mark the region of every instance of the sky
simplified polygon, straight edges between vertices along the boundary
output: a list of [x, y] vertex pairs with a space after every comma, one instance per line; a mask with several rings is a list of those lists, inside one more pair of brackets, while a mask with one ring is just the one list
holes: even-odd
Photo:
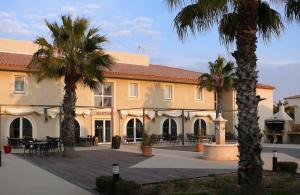
[[[45, 18], [51, 22], [59, 20], [59, 16], [63, 14], [71, 14], [75, 16], [85, 17], [89, 19], [92, 27], [98, 27], [101, 29], [100, 33], [107, 36], [109, 42], [105, 45], [104, 49], [137, 53], [140, 46], [141, 53], [149, 56], [152, 64], [158, 64], [198, 71], [203, 72], [207, 72], [207, 62], [215, 60], [220, 54], [229, 60], [233, 60], [231, 54], [234, 50], [234, 46], [227, 48], [220, 44], [217, 29], [214, 28], [205, 33], [199, 34], [195, 37], [191, 36], [187, 38], [184, 42], [180, 41], [173, 26], [173, 19], [177, 11], [171, 11], [164, 0], [55, 0], [0, 0], [0, 38], [7, 38], [25, 40], [33, 40], [38, 36], [42, 36], [49, 37], [49, 32], [44, 22]], [[267, 45], [259, 38], [257, 53], [258, 60], [259, 82], [266, 84], [274, 85], [276, 89], [274, 93], [274, 102], [292, 95], [300, 94], [300, 24], [285, 22], [286, 28], [283, 34], [277, 39], [273, 38]], [[282, 13], [283, 5], [272, 5]]]

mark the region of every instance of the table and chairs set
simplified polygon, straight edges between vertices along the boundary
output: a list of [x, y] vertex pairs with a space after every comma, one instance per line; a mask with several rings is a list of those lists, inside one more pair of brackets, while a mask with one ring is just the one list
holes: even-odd
[[96, 137], [91, 135], [87, 135], [86, 137], [77, 137], [75, 138], [76, 144], [76, 146], [83, 147], [90, 147], [96, 145], [97, 145], [96, 142]]
[[62, 151], [62, 143], [60, 139], [60, 138], [53, 137], [47, 136], [45, 140], [41, 140], [30, 138], [8, 138], [8, 144], [12, 146], [14, 148], [23, 148], [23, 152], [24, 156], [27, 152], [30, 156], [37, 156], [41, 157], [44, 156], [48, 156], [58, 154]]

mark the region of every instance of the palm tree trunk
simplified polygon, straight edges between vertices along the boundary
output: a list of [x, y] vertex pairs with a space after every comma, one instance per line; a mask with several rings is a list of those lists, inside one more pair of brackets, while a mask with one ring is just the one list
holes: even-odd
[[76, 114], [75, 113], [75, 107], [77, 99], [76, 94], [76, 84], [74, 80], [73, 81], [72, 76], [66, 76], [65, 79], [65, 88], [64, 86], [65, 92], [63, 102], [64, 121], [63, 124], [63, 141], [64, 147], [63, 156], [66, 157], [71, 157], [75, 156], [75, 137], [74, 122]]
[[218, 89], [217, 91], [216, 89], [217, 102], [216, 117], [220, 116], [218, 115], [221, 114], [223, 113], [223, 102], [222, 93], [222, 89]]
[[263, 194], [262, 178], [263, 162], [261, 158], [261, 153], [262, 147], [260, 143], [261, 137], [258, 121], [258, 113], [257, 108], [258, 104], [258, 100], [256, 96], [257, 77], [256, 64], [257, 59], [256, 56], [256, 48], [257, 39], [256, 35], [257, 29], [257, 10], [258, 4], [257, 0], [240, 0], [238, 3], [238, 14], [239, 22], [237, 36], [237, 50], [233, 54], [236, 60], [238, 66], [237, 69], [237, 80], [238, 80], [236, 88], [237, 92], [238, 119], [239, 121], [237, 129], [238, 129], [238, 137], [240, 158], [238, 172], [238, 179], [242, 193], [249, 194]]

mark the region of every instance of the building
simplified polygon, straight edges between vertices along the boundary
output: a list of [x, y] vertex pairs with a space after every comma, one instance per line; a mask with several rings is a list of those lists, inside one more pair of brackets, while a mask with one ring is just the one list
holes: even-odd
[[300, 95], [294, 95], [296, 96], [292, 96], [284, 98], [284, 101], [288, 103], [289, 106], [293, 106], [294, 108], [294, 123], [291, 132], [289, 132], [290, 142], [291, 143], [300, 143]]
[[[109, 71], [105, 71], [106, 81], [96, 92], [78, 85], [77, 92], [78, 99], [76, 110], [76, 137], [91, 135], [99, 137], [100, 143], [109, 143], [113, 135], [126, 136], [126, 141], [135, 142], [140, 141], [143, 125], [150, 134], [162, 134], [175, 136], [198, 133], [204, 129], [207, 135], [214, 135], [213, 119], [215, 118], [215, 102], [214, 93], [198, 87], [198, 78], [202, 73], [164, 66], [150, 64], [148, 56], [118, 52], [106, 51], [114, 56], [117, 61]], [[35, 74], [27, 68], [33, 54], [38, 48], [31, 42], [4, 39], [0, 39], [0, 111], [1, 143], [7, 143], [7, 137], [20, 138], [26, 136], [43, 139], [47, 136], [56, 137], [60, 136], [61, 124], [63, 116], [61, 105], [63, 97], [63, 80], [47, 80], [37, 83]], [[264, 100], [259, 104], [261, 126], [263, 119], [272, 115], [273, 93], [274, 87], [265, 85], [258, 85], [258, 92]], [[224, 98], [224, 103], [226, 111], [225, 117], [228, 121], [227, 131], [234, 131], [234, 126], [237, 122], [235, 99], [235, 92], [228, 92]]]
[[295, 124], [300, 124], [300, 94], [298, 95], [292, 96], [284, 98], [284, 101], [288, 103], [289, 106], [293, 106], [294, 108], [294, 114]]

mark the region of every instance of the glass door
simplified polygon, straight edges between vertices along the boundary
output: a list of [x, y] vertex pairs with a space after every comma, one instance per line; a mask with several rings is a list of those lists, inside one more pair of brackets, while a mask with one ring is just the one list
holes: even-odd
[[99, 143], [110, 143], [111, 141], [111, 121], [109, 120], [95, 120], [95, 136], [99, 138], [98, 139]]
[[105, 133], [104, 131], [105, 141], [106, 143], [109, 142], [107, 143], [111, 142], [111, 121], [110, 120], [106, 120], [105, 123]]

